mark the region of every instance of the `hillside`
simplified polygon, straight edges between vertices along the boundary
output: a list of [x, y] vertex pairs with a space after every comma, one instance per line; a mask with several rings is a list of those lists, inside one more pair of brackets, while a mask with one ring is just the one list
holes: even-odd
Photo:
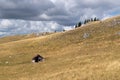
[[[83, 27], [78, 28], [73, 30], [64, 32], [56, 33], [49, 35], [42, 36], [38, 37], [19, 40], [14, 41], [10, 40], [9, 42], [4, 42], [0, 44], [0, 80], [119, 80], [120, 78], [119, 73], [120, 75], [120, 22], [120, 16], [110, 18], [106, 20], [102, 21], [92, 22], [87, 24]], [[45, 57], [45, 61], [38, 63], [32, 63], [31, 60], [33, 56], [37, 54], [38, 53], [44, 57]]]
[[10, 42], [21, 40], [25, 39], [34, 38], [47, 35], [53, 34], [53, 32], [45, 32], [43, 33], [34, 33], [21, 35], [17, 35], [9, 36], [1, 37], [0, 40], [0, 44]]

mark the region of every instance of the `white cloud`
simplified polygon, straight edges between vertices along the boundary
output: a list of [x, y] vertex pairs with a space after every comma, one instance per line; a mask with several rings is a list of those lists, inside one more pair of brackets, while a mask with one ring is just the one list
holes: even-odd
[[62, 26], [56, 23], [57, 22], [49, 21], [32, 21], [18, 20], [10, 20], [4, 19], [6, 20], [2, 19], [4, 20], [0, 20], [0, 36], [8, 35], [23, 34], [31, 33], [36, 32], [34, 33], [45, 32], [51, 32], [63, 30], [64, 26], [60, 27]]
[[0, 36], [3, 35], [7, 34], [5, 33], [7, 32], [0, 32]]
[[73, 26], [69, 27], [71, 26], [66, 26], [65, 25], [64, 30], [72, 30], [73, 28]]
[[52, 1], [54, 3], [58, 0], [49, 0]]
[[104, 13], [102, 20], [104, 20], [111, 17], [111, 15], [105, 14]]
[[42, 18], [41, 19], [49, 20], [51, 18], [49, 16], [44, 13], [38, 17]]
[[7, 27], [12, 25], [12, 22], [10, 20], [4, 19], [3, 19], [0, 24], [1, 27]]

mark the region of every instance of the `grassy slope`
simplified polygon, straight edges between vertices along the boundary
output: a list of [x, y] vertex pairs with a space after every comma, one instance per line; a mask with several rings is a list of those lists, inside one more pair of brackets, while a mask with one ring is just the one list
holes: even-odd
[[28, 34], [20, 35], [8, 36], [0, 38], [0, 44], [10, 42], [21, 40], [25, 39], [34, 38], [47, 35], [54, 34], [52, 33], [47, 32], [49, 33], [43, 33], [35, 34], [37, 33]]
[[31, 35], [21, 35], [9, 36], [4, 37], [0, 38], [0, 44], [9, 42], [14, 41], [16, 41], [24, 39], [32, 38], [37, 37], [33, 34], [29, 34]]
[[[120, 23], [117, 21], [120, 21], [120, 17], [115, 17], [115, 19], [113, 18], [100, 22], [96, 22], [90, 23], [86, 25], [83, 27], [73, 30], [65, 32], [52, 34], [50, 35], [34, 38], [27, 39], [5, 43], [1, 43], [0, 46], [0, 80], [119, 80], [120, 78], [119, 73], [120, 75], [120, 51], [119, 53], [120, 45]], [[45, 61], [37, 64], [31, 63], [31, 58], [37, 53], [38, 53], [42, 55], [42, 56], [46, 58]], [[89, 34], [89, 37], [85, 38], [82, 36], [86, 34]]]

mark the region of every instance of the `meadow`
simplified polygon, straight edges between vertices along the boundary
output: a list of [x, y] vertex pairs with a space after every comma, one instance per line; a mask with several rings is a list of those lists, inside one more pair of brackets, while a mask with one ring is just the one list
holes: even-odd
[[[120, 75], [119, 77], [120, 71], [120, 16], [110, 18], [106, 20], [94, 22], [91, 22], [81, 27], [69, 31], [53, 33], [53, 34], [41, 36], [36, 36], [26, 37], [28, 38], [21, 36], [14, 36], [14, 41], [12, 37], [1, 38], [0, 41], [0, 80], [120, 80]], [[46, 59], [42, 62], [36, 63], [32, 63], [32, 57], [36, 55], [37, 54], [43, 55], [42, 56]]]

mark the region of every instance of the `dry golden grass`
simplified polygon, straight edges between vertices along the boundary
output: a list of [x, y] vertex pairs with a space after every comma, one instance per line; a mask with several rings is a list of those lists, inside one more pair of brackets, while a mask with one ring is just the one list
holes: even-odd
[[[120, 51], [119, 53], [120, 45], [120, 24], [116, 23], [116, 24], [112, 26], [108, 25], [115, 19], [109, 19], [111, 20], [107, 20], [100, 22], [96, 22], [90, 23], [84, 26], [74, 30], [59, 33], [55, 33], [53, 34], [40, 37], [25, 39], [13, 41], [10, 41], [6, 43], [5, 42], [0, 44], [0, 80], [119, 80], [120, 78], [119, 73], [120, 75]], [[38, 63], [32, 63], [31, 60], [33, 56], [38, 53], [44, 57], [45, 57], [45, 61]], [[86, 34], [89, 34], [86, 38], [82, 37]], [[118, 21], [120, 18], [117, 17]]]
[[0, 38], [0, 44], [10, 42], [21, 40], [27, 39], [34, 38], [47, 35], [53, 34], [55, 32], [48, 32], [44, 33], [33, 33], [29, 34], [19, 35], [8, 36]]

